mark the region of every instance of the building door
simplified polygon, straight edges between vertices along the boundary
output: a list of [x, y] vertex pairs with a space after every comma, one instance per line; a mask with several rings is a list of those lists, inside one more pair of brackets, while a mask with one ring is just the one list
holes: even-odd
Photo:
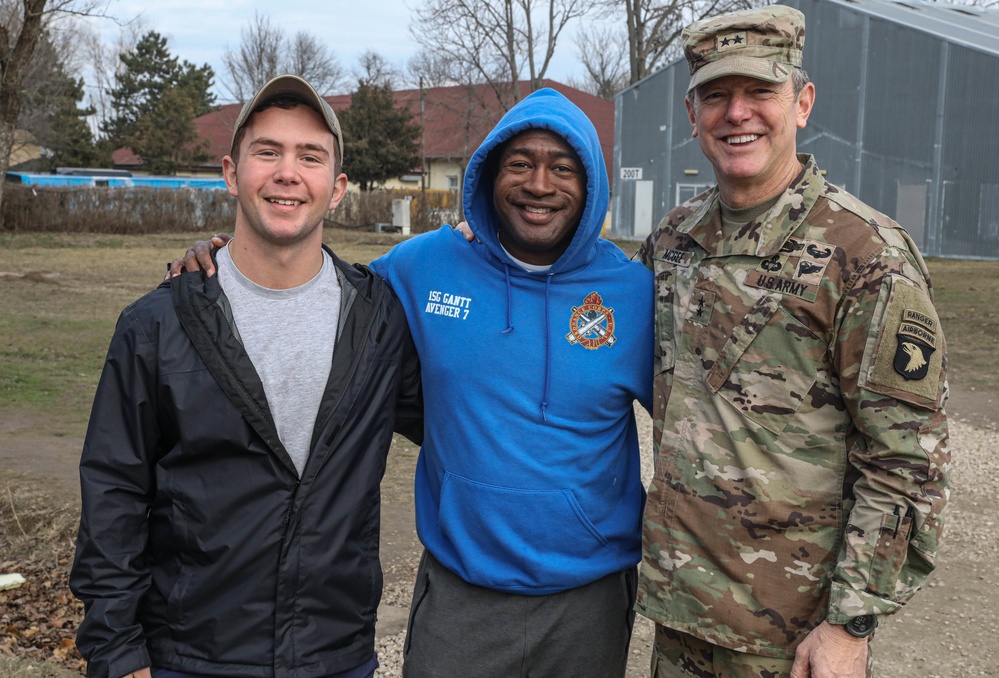
[[650, 234], [653, 226], [653, 189], [654, 181], [635, 181], [633, 235], [637, 238], [644, 238]]

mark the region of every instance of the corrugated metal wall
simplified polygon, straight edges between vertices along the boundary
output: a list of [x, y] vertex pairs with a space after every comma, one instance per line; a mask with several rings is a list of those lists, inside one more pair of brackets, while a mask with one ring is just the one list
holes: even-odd
[[[804, 63], [817, 88], [817, 101], [807, 128], [798, 132], [798, 151], [815, 155], [827, 178], [903, 224], [926, 255], [999, 259], [999, 56], [830, 0], [784, 0], [804, 12], [808, 21]], [[616, 100], [614, 234], [623, 237], [643, 237], [670, 207], [713, 182], [713, 172], [691, 135], [683, 99], [689, 79], [685, 62], [676, 63], [621, 93]]]

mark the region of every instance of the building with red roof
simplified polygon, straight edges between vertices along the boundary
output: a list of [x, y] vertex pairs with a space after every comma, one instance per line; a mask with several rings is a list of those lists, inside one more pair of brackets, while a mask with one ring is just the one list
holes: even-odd
[[[494, 91], [488, 84], [401, 90], [393, 92], [396, 106], [409, 108], [415, 122], [425, 130], [420, 143], [425, 166], [413, 168], [413, 172], [386, 182], [385, 188], [456, 190], [460, 188], [465, 163], [505, 111]], [[211, 159], [200, 166], [185, 168], [185, 174], [221, 174], [221, 160], [229, 152], [233, 126], [242, 104], [229, 104], [196, 119], [195, 123], [202, 137], [208, 142]], [[562, 93], [588, 116], [597, 130], [608, 172], [612, 166], [614, 119], [614, 103], [552, 80], [544, 80], [542, 84]], [[115, 167], [141, 172], [142, 159], [124, 147], [114, 152]], [[350, 106], [351, 94], [325, 97], [336, 112]], [[521, 97], [529, 94], [529, 82], [520, 82]], [[350, 159], [348, 154], [343, 170], [350, 176]]]

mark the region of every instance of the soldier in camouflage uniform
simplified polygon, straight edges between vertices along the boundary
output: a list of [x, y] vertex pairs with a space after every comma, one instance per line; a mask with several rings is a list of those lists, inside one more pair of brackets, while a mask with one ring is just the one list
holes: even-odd
[[715, 170], [717, 186], [670, 212], [642, 247], [639, 257], [656, 275], [655, 471], [645, 511], [638, 611], [657, 622], [652, 676], [863, 676], [870, 673], [868, 639], [878, 619], [900, 610], [935, 566], [950, 458], [944, 404], [947, 392], [945, 346], [925, 264], [909, 236], [896, 223], [825, 180], [813, 158], [796, 154], [795, 130], [806, 126], [815, 91], [801, 67], [805, 18], [795, 9], [773, 5], [694, 23], [682, 37], [692, 76], [687, 105], [694, 133]]

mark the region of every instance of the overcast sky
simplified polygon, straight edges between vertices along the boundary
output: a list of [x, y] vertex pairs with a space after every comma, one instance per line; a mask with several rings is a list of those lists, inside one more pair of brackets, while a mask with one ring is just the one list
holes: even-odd
[[[271, 23], [289, 37], [300, 31], [310, 32], [332, 49], [348, 73], [355, 67], [359, 56], [368, 49], [378, 52], [394, 65], [401, 67], [419, 50], [409, 33], [411, 7], [419, 6], [421, 0], [286, 0], [265, 2], [261, 0], [112, 0], [107, 12], [124, 21], [141, 15], [147, 27], [164, 35], [172, 54], [198, 65], [209, 63], [216, 72], [216, 93], [221, 104], [228, 96], [217, 85], [223, 71], [222, 56], [225, 48], [238, 49], [242, 31], [252, 21], [255, 12], [270, 19]], [[561, 38], [548, 77], [565, 82], [571, 75], [582, 74], [572, 36], [568, 28]], [[95, 23], [107, 42], [112, 42], [121, 29], [111, 21], [103, 20]]]

